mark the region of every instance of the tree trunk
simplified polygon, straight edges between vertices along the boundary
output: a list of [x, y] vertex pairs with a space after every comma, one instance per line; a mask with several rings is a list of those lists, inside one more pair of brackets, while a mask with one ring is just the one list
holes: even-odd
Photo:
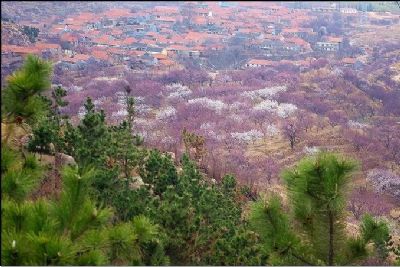
[[[55, 151], [54, 158], [54, 171], [52, 179], [53, 179], [53, 187], [55, 195], [57, 196], [61, 190], [61, 185], [62, 185], [61, 181], [61, 177], [60, 170], [62, 166], [61, 165], [61, 157], [60, 153], [56, 152]], [[58, 151], [58, 150], [59, 149], [55, 150]]]
[[328, 211], [329, 223], [329, 240], [328, 259], [328, 265], [331, 266], [333, 265], [334, 253], [334, 246], [333, 242], [334, 234], [334, 218], [331, 210]]

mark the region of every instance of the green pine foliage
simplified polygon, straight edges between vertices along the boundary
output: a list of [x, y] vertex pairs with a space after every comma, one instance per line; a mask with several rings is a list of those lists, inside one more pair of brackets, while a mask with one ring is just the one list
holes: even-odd
[[[28, 146], [28, 151], [44, 154], [51, 154], [55, 152], [58, 152], [62, 149], [64, 141], [62, 136], [62, 132], [63, 122], [67, 117], [61, 115], [60, 108], [65, 107], [69, 103], [63, 99], [67, 94], [66, 90], [59, 86], [52, 91], [52, 99], [48, 99], [47, 97], [43, 97], [44, 101], [47, 103], [48, 113], [46, 117], [41, 120], [38, 124], [33, 127], [32, 131], [33, 135], [30, 139]], [[54, 146], [52, 150], [51, 144]]]
[[287, 185], [294, 212], [295, 219], [299, 223], [298, 227], [304, 231], [310, 238], [313, 248], [318, 258], [325, 261], [327, 265], [331, 265], [339, 260], [340, 250], [343, 246], [345, 241], [344, 228], [345, 200], [346, 187], [350, 180], [350, 174], [354, 171], [356, 167], [355, 163], [345, 160], [340, 160], [336, 155], [321, 153], [315, 158], [307, 158], [298, 163], [297, 169], [293, 171], [286, 171], [283, 175]]
[[356, 163], [350, 160], [342, 159], [334, 154], [322, 152], [315, 156], [303, 159], [294, 168], [283, 172], [289, 194], [290, 206], [290, 216], [285, 215], [279, 199], [275, 197], [267, 201], [260, 201], [253, 205], [251, 220], [253, 227], [263, 238], [266, 248], [273, 256], [270, 260], [270, 264], [281, 264], [285, 265], [300, 264], [312, 265], [316, 264], [333, 265], [342, 265], [356, 263], [368, 255], [367, 245], [372, 242], [375, 247], [374, 253], [378, 253], [382, 259], [387, 257], [387, 244], [389, 233], [386, 223], [374, 220], [371, 216], [364, 217], [360, 236], [356, 238], [349, 237], [344, 230], [345, 226], [345, 213], [346, 189], [350, 181], [350, 175], [356, 168]]
[[47, 120], [45, 120], [37, 126], [32, 130], [33, 135], [28, 144], [28, 150], [32, 152], [36, 152], [42, 154], [51, 154], [51, 145], [49, 144], [53, 144], [57, 142], [56, 141], [58, 134], [59, 130], [57, 126], [54, 122]]
[[89, 97], [84, 105], [86, 114], [76, 129], [78, 137], [74, 145], [75, 149], [73, 153], [78, 164], [83, 168], [103, 163], [106, 158], [106, 148], [110, 142], [110, 133], [105, 121], [105, 115], [103, 110], [96, 112], [95, 107], [90, 98]]
[[2, 153], [1, 164], [2, 168], [1, 173], [2, 179], [1, 181], [2, 193], [4, 197], [11, 199], [17, 202], [21, 202], [28, 196], [29, 192], [33, 190], [38, 184], [43, 173], [43, 169], [38, 163], [36, 159], [33, 155], [28, 155], [23, 159], [18, 152], [11, 150], [5, 143], [2, 147]]
[[33, 123], [46, 112], [46, 105], [40, 95], [42, 93], [49, 89], [51, 84], [51, 76], [52, 68], [49, 62], [44, 61], [38, 57], [29, 55], [21, 69], [15, 72], [10, 76], [8, 77], [6, 86], [2, 91], [2, 117], [9, 123], [18, 123], [20, 124], [24, 122]]
[[140, 175], [145, 183], [152, 185], [154, 193], [159, 196], [163, 194], [167, 190], [168, 186], [173, 186], [177, 185], [178, 181], [178, 175], [175, 167], [170, 157], [162, 155], [156, 151], [151, 151], [148, 158], [140, 171]]
[[131, 134], [130, 129], [128, 123], [125, 121], [118, 126], [111, 127], [111, 133], [110, 156], [115, 162], [119, 169], [123, 174], [126, 179], [128, 179], [133, 176], [132, 173], [143, 160], [146, 155], [146, 151], [140, 147], [136, 137]]
[[[232, 176], [226, 177], [221, 185], [210, 185], [199, 171], [193, 162], [185, 155], [182, 160], [182, 172], [177, 175], [172, 160], [167, 156], [163, 156], [154, 150], [150, 155], [148, 163], [144, 172], [147, 182], [154, 187], [154, 197], [151, 203], [154, 207], [150, 208], [146, 214], [162, 226], [167, 235], [168, 241], [166, 248], [173, 264], [223, 264], [235, 263], [243, 265], [252, 264], [260, 264], [262, 256], [256, 242], [257, 238], [245, 229], [248, 229], [243, 226], [244, 222], [241, 217], [242, 206], [240, 202], [236, 201], [236, 182]], [[164, 165], [163, 169], [168, 171], [162, 173], [155, 163], [155, 158]], [[245, 257], [246, 253], [254, 253], [251, 258]], [[235, 239], [237, 243], [230, 243], [231, 239]], [[249, 244], [245, 251], [243, 244]], [[162, 179], [163, 183], [155, 181]], [[221, 246], [221, 250], [216, 249]]]
[[[2, 218], [3, 222], [2, 231], [2, 265], [104, 265], [117, 263], [126, 265], [137, 264], [143, 264], [143, 251], [149, 243], [157, 241], [158, 229], [150, 220], [142, 216], [135, 218], [130, 222], [119, 222], [113, 223], [113, 211], [109, 208], [98, 208], [88, 195], [89, 187], [95, 171], [86, 172], [81, 175], [77, 169], [69, 167], [63, 171], [63, 190], [59, 199], [32, 201], [18, 194], [18, 198], [10, 194], [9, 187], [2, 187]], [[23, 178], [27, 181], [30, 177]], [[9, 175], [8, 171], [5, 175]]]
[[296, 235], [294, 229], [291, 228], [289, 219], [282, 207], [280, 200], [276, 195], [269, 198], [271, 199], [256, 201], [252, 207], [250, 222], [253, 228], [260, 236], [264, 248], [270, 257], [267, 261], [273, 265], [312, 265], [317, 264], [310, 256], [309, 250], [301, 243], [301, 239]]

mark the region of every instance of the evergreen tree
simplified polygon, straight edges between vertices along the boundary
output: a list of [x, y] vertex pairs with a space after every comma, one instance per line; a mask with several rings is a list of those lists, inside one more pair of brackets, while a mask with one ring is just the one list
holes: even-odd
[[51, 100], [45, 97], [44, 96], [44, 100], [48, 103], [48, 109], [49, 111], [46, 117], [41, 120], [33, 129], [33, 136], [30, 141], [28, 145], [28, 149], [33, 152], [46, 153], [46, 154], [55, 153], [59, 152], [62, 148], [64, 141], [62, 135], [63, 120], [65, 120], [69, 117], [61, 115], [61, 108], [66, 106], [69, 103], [63, 99], [67, 94], [66, 90], [59, 86], [52, 91], [52, 98]]
[[287, 171], [282, 175], [287, 183], [288, 190], [293, 207], [296, 220], [300, 223], [299, 226], [309, 236], [318, 258], [324, 260], [328, 265], [332, 265], [339, 260], [340, 250], [344, 247], [345, 237], [344, 232], [345, 198], [346, 188], [349, 184], [351, 172], [355, 170], [355, 163], [345, 160], [339, 160], [335, 155], [322, 153], [318, 155], [316, 159], [306, 159], [300, 162], [294, 171]]
[[73, 142], [74, 149], [73, 154], [79, 165], [83, 168], [100, 165], [105, 163], [107, 154], [107, 148], [110, 143], [110, 133], [106, 124], [104, 111], [96, 112], [95, 107], [91, 99], [88, 96], [86, 103], [84, 104], [85, 110], [85, 116], [77, 127], [77, 131], [76, 138]]
[[208, 264], [214, 265], [219, 264], [224, 265], [232, 263], [246, 265], [258, 265], [264, 262], [266, 256], [263, 252], [254, 233], [249, 231], [243, 218], [241, 218], [242, 203], [237, 201], [239, 192], [234, 176], [226, 176], [221, 184], [213, 185], [208, 183], [192, 161], [185, 154], [182, 160], [182, 172], [178, 174], [169, 156], [165, 156], [156, 151], [151, 151], [140, 175], [153, 191], [154, 197], [150, 197], [145, 214], [159, 224], [167, 235], [165, 246], [167, 253], [171, 259], [171, 264], [183, 264], [187, 265]]
[[40, 94], [44, 92], [50, 88], [51, 83], [50, 79], [52, 70], [51, 64], [35, 56], [28, 55], [21, 69], [15, 72], [7, 78], [7, 85], [2, 91], [2, 114], [7, 123], [16, 123], [20, 125], [25, 122], [31, 124], [47, 111], [46, 106]]
[[28, 145], [28, 150], [31, 152], [36, 152], [42, 154], [49, 154], [53, 153], [51, 144], [57, 143], [59, 134], [59, 130], [56, 124], [52, 121], [46, 119], [42, 121], [42, 122], [32, 129], [32, 134], [33, 134], [30, 138]]
[[3, 145], [1, 152], [1, 164], [2, 168], [1, 173], [2, 178], [1, 183], [3, 196], [9, 199], [19, 202], [24, 200], [28, 196], [29, 192], [35, 188], [38, 184], [43, 173], [43, 168], [37, 163], [36, 158], [32, 155], [28, 155], [22, 159], [19, 154], [15, 151], [11, 149], [6, 145]]
[[168, 186], [176, 186], [178, 182], [178, 175], [175, 167], [170, 157], [167, 157], [161, 154], [157, 151], [150, 151], [148, 158], [140, 170], [140, 175], [145, 183], [152, 185], [152, 188], [155, 194], [160, 196], [167, 190]]
[[[263, 238], [267, 250], [274, 255], [279, 264], [325, 264], [329, 265], [340, 264], [349, 264], [367, 256], [366, 246], [371, 242], [381, 251], [388, 238], [388, 230], [385, 223], [373, 221], [370, 217], [365, 217], [363, 221], [364, 228], [370, 230], [363, 230], [358, 238], [354, 239], [347, 236], [344, 230], [345, 225], [345, 199], [346, 189], [350, 180], [350, 175], [357, 165], [352, 161], [344, 160], [333, 154], [321, 152], [317, 156], [303, 159], [294, 169], [285, 171], [283, 175], [286, 182], [293, 213], [293, 218], [286, 216], [283, 211], [279, 199], [274, 198], [266, 202], [261, 201], [253, 206], [251, 221], [254, 227]], [[294, 219], [294, 226], [299, 234], [295, 234], [291, 229], [290, 219]], [[271, 263], [277, 263], [271, 259]]]
[[117, 164], [119, 168], [123, 173], [126, 179], [128, 179], [132, 176], [132, 172], [139, 164], [145, 156], [145, 151], [138, 146], [137, 140], [135, 136], [133, 136], [126, 121], [123, 121], [119, 126], [115, 127], [111, 127], [111, 131], [110, 156], [113, 161]]
[[[108, 208], [98, 208], [88, 196], [88, 191], [95, 172], [91, 171], [80, 174], [76, 168], [66, 168], [63, 174], [63, 190], [58, 200], [46, 200], [28, 201], [27, 194], [30, 185], [23, 183], [18, 184], [19, 188], [25, 188], [17, 190], [15, 186], [2, 186], [2, 265], [96, 265], [119, 264], [127, 265], [144, 263], [147, 247], [158, 242], [158, 227], [142, 216], [135, 218], [130, 222], [122, 222], [112, 223], [112, 211]], [[162, 252], [158, 252], [158, 258], [160, 262], [164, 263], [166, 259]], [[9, 176], [12, 168], [8, 165], [4, 175]], [[23, 178], [25, 182], [30, 176]]]

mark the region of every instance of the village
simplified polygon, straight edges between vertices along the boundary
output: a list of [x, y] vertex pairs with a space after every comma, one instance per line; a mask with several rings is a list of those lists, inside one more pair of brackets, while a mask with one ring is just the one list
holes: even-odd
[[[308, 66], [319, 57], [332, 57], [352, 44], [348, 36], [336, 35], [322, 26], [318, 29], [302, 26], [319, 15], [337, 12], [343, 18], [344, 26], [357, 25], [374, 21], [392, 24], [398, 22], [400, 16], [387, 12], [378, 14], [327, 3], [321, 3], [304, 8], [293, 8], [273, 3], [254, 2], [250, 3], [206, 2], [183, 2], [178, 5], [167, 3], [153, 6], [146, 3], [135, 3], [133, 8], [123, 7], [119, 8], [93, 7], [73, 15], [65, 14], [64, 18], [57, 16], [36, 16], [32, 11], [33, 21], [21, 17], [16, 21], [2, 19], [2, 32], [17, 25], [30, 29], [36, 29], [37, 35], [34, 41], [23, 44], [14, 44], [6, 37], [2, 37], [2, 77], [21, 63], [26, 54], [36, 54], [61, 65], [63, 69], [72, 70], [82, 68], [91, 60], [107, 66], [123, 65], [131, 69], [165, 71], [183, 68], [182, 59], [188, 58], [211, 71], [217, 70], [208, 59], [233, 47], [238, 47], [233, 53], [240, 53], [242, 57], [235, 64], [222, 66], [222, 69], [237, 69], [274, 66], [281, 64], [291, 64], [302, 67]], [[362, 67], [362, 55], [369, 52], [369, 47], [356, 47], [362, 52], [342, 54], [337, 60], [339, 64], [357, 67]]]

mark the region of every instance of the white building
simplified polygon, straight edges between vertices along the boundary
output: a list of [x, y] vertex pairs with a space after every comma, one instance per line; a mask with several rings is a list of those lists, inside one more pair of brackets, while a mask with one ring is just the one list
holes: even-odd
[[357, 14], [357, 9], [353, 8], [341, 8], [340, 11], [341, 13], [346, 14]]

